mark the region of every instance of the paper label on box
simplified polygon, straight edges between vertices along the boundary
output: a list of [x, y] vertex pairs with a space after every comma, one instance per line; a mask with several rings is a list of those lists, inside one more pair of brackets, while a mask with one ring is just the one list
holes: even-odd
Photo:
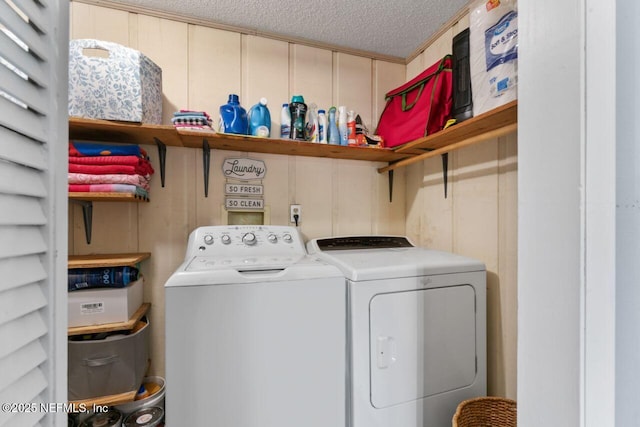
[[81, 314], [86, 315], [90, 315], [98, 313], [102, 313], [105, 311], [103, 302], [96, 302], [92, 303], [85, 303], [81, 304]]

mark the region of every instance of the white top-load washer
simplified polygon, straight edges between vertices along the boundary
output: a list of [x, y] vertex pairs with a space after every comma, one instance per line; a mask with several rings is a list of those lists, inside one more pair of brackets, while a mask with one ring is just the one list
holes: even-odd
[[166, 421], [169, 426], [278, 427], [311, 427], [344, 426], [346, 422], [346, 287], [344, 278], [337, 268], [307, 256], [303, 241], [295, 228], [282, 226], [210, 226], [197, 229], [190, 234], [185, 260], [166, 283]]
[[345, 276], [348, 289], [348, 343], [350, 387], [348, 394], [350, 427], [448, 427], [458, 404], [465, 399], [486, 394], [486, 271], [483, 263], [459, 255], [416, 247], [406, 237], [390, 236], [350, 236], [314, 239], [307, 243], [308, 253], [337, 266]]

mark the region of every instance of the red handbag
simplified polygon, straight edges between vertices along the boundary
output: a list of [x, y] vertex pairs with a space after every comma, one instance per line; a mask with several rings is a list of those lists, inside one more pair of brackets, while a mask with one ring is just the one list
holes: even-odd
[[442, 130], [450, 117], [453, 102], [452, 95], [452, 60], [451, 55], [447, 55], [410, 81], [387, 93], [385, 97], [387, 102], [381, 116], [375, 133], [383, 137], [385, 147], [394, 147]]

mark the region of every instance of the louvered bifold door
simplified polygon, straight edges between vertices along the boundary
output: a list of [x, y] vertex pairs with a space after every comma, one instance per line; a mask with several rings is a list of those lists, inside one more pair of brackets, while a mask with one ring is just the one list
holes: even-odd
[[66, 399], [66, 311], [67, 217], [67, 138], [68, 1], [51, 0], [0, 0], [0, 405], [0, 426], [67, 426], [64, 408], [47, 409], [41, 403], [64, 403]]

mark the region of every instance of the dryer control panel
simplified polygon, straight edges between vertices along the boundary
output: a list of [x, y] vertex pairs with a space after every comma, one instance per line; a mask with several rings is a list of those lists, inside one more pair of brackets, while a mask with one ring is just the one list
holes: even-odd
[[234, 226], [207, 226], [198, 228], [191, 233], [189, 240], [185, 259], [204, 256], [230, 259], [251, 257], [298, 258], [306, 254], [304, 243], [296, 228], [287, 226], [245, 225], [236, 225]]
[[415, 247], [406, 237], [400, 236], [346, 236], [342, 237], [335, 237], [312, 240], [313, 249], [319, 251], [345, 250], [372, 249], [387, 249], [394, 248]]

